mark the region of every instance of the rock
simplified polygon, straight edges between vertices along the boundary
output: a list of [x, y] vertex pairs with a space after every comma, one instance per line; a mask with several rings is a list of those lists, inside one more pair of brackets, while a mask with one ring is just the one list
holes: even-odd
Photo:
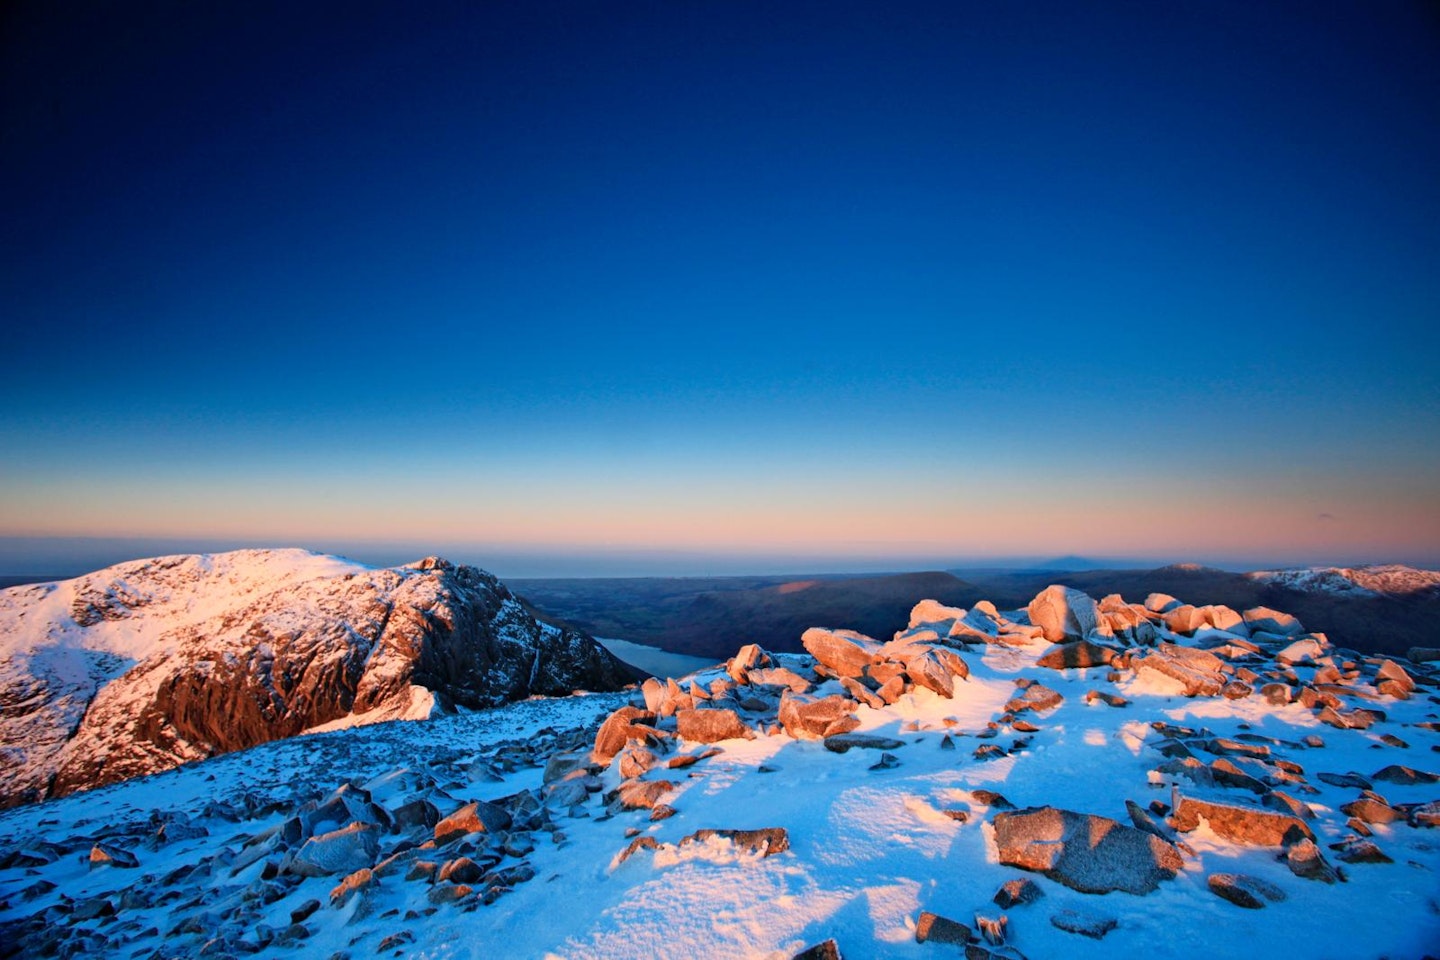
[[1419, 770], [1403, 765], [1389, 765], [1374, 773], [1371, 779], [1373, 780], [1406, 785], [1433, 784], [1440, 781], [1440, 775]]
[[853, 712], [857, 706], [855, 702], [845, 697], [834, 695], [821, 698], [787, 692], [782, 694], [777, 719], [788, 735], [796, 739], [821, 739], [825, 734], [825, 730], [832, 722]]
[[468, 885], [462, 884], [438, 884], [431, 887], [427, 894], [428, 902], [437, 906], [457, 902], [471, 895], [475, 889]]
[[910, 630], [922, 626], [934, 626], [938, 629], [943, 627], [944, 631], [948, 631], [950, 625], [955, 621], [964, 618], [967, 613], [964, 609], [944, 605], [933, 599], [925, 599], [916, 604], [911, 611], [908, 626]]
[[1037, 595], [1027, 607], [1030, 622], [1041, 629], [1044, 639], [1054, 643], [1085, 638], [1093, 634], [1107, 637], [1111, 632], [1109, 624], [1101, 615], [1095, 601], [1083, 592], [1059, 585], [1051, 585]]
[[106, 866], [131, 869], [140, 867], [138, 858], [128, 850], [106, 843], [97, 843], [92, 848], [89, 855], [89, 869]]
[[876, 735], [849, 733], [827, 736], [823, 741], [826, 749], [838, 753], [844, 753], [853, 748], [887, 750], [897, 749], [905, 745], [903, 741]]
[[302, 923], [318, 910], [321, 908], [321, 902], [317, 899], [312, 898], [306, 901], [290, 912], [291, 924], [298, 924]]
[[985, 943], [995, 946], [1003, 945], [1007, 938], [1008, 917], [1002, 913], [999, 917], [988, 917], [976, 914], [974, 918], [978, 930]]
[[434, 839], [437, 845], [442, 845], [462, 836], [474, 833], [493, 833], [510, 829], [512, 825], [512, 818], [506, 810], [498, 805], [482, 801], [473, 801], [439, 821], [434, 827]]
[[418, 798], [402, 805], [393, 811], [392, 819], [398, 829], [422, 828], [430, 832], [439, 820], [439, 813], [435, 805], [425, 798]]
[[1028, 710], [1042, 711], [1052, 709], [1058, 706], [1064, 699], [1060, 693], [1039, 683], [1031, 683], [1022, 690], [1019, 695], [1007, 702], [1005, 706], [1006, 711], [1012, 713], [1019, 713]]
[[1158, 837], [1107, 818], [1048, 807], [996, 814], [993, 822], [1000, 863], [1038, 872], [1084, 893], [1105, 893], [1116, 889], [1141, 895], [1155, 889], [1162, 880], [1173, 878], [1183, 865], [1179, 855], [1172, 845]]
[[842, 687], [850, 697], [861, 704], [877, 710], [885, 707], [885, 701], [858, 680], [854, 678], [845, 677], [840, 680]]
[[1392, 858], [1385, 854], [1380, 849], [1372, 840], [1356, 838], [1334, 846], [1339, 848], [1338, 859], [1348, 863], [1393, 863]]
[[1172, 596], [1161, 593], [1150, 593], [1144, 602], [1144, 607], [1148, 610], [1155, 613], [1163, 613], [1180, 606], [1181, 602]]
[[972, 932], [967, 925], [930, 912], [921, 912], [917, 921], [915, 938], [917, 943], [933, 942], [959, 945], [962, 946], [972, 938]]
[[1038, 666], [1057, 670], [1071, 668], [1084, 668], [1108, 666], [1117, 654], [1115, 650], [1084, 640], [1079, 640], [1062, 644], [1049, 650], [1036, 661]]
[[1371, 788], [1372, 784], [1370, 780], [1352, 771], [1344, 774], [1340, 774], [1325, 772], [1319, 772], [1315, 775], [1323, 782], [1337, 787], [1367, 790]]
[[448, 861], [439, 868], [437, 875], [437, 881], [466, 884], [474, 884], [480, 881], [486, 872], [485, 868], [467, 856], [461, 856]]
[[860, 677], [881, 646], [870, 638], [850, 630], [830, 630], [812, 626], [802, 635], [801, 642], [805, 650], [837, 676]]
[[1323, 643], [1317, 636], [1298, 638], [1274, 655], [1275, 661], [1282, 665], [1290, 665], [1308, 663], [1317, 663], [1326, 658], [1328, 643]]
[[631, 706], [624, 706], [612, 713], [599, 728], [591, 755], [592, 762], [608, 766], [632, 738], [643, 743], [649, 743], [658, 736], [652, 724], [657, 718], [654, 713]]
[[737, 682], [742, 683], [746, 682], [750, 670], [770, 665], [771, 659], [762, 648], [755, 644], [746, 644], [727, 662], [726, 669], [729, 676]]
[[998, 889], [993, 898], [993, 902], [1005, 909], [1009, 909], [1019, 905], [1028, 904], [1040, 899], [1044, 896], [1043, 890], [1032, 880], [1028, 878], [1017, 878], [1006, 882]]
[[692, 709], [676, 711], [678, 735], [684, 740], [701, 743], [711, 743], [731, 739], [753, 739], [755, 735], [734, 710], [726, 709]]
[[321, 876], [339, 873], [348, 874], [375, 863], [379, 853], [378, 830], [374, 825], [356, 822], [345, 827], [309, 838], [295, 855], [289, 866], [290, 871], [301, 876]]
[[1067, 932], [1079, 934], [1097, 940], [1102, 939], [1119, 925], [1114, 918], [1068, 909], [1058, 911], [1050, 917], [1050, 922], [1057, 928]]
[[1249, 909], [1262, 909], [1266, 902], [1280, 902], [1286, 899], [1285, 893], [1273, 884], [1249, 875], [1229, 873], [1217, 873], [1209, 876], [1207, 882], [1209, 889], [1218, 896], [1238, 906]]
[[659, 756], [636, 741], [630, 741], [618, 757], [618, 767], [620, 775], [623, 779], [631, 779], [640, 777], [660, 762]]
[[1244, 610], [1243, 619], [1251, 633], [1262, 632], [1284, 637], [1295, 636], [1303, 632], [1303, 628], [1296, 617], [1262, 606]]
[[729, 840], [741, 854], [756, 855], [762, 858], [772, 856], [789, 850], [788, 832], [781, 826], [755, 829], [701, 829], [683, 838], [678, 845], [683, 848], [688, 845], [705, 842], [712, 839]]
[[1375, 687], [1379, 693], [1390, 696], [1396, 699], [1408, 699], [1415, 689], [1415, 681], [1407, 672], [1392, 660], [1386, 659], [1381, 662], [1375, 677]]
[[1015, 806], [1002, 795], [996, 792], [984, 789], [970, 790], [971, 797], [978, 803], [996, 810], [1013, 810]]
[[[938, 695], [948, 699], [954, 697], [954, 680], [955, 674], [947, 663], [941, 659], [936, 651], [927, 650], [922, 652], [911, 654], [904, 661], [906, 672], [917, 686], [927, 688]], [[951, 659], [961, 664], [967, 676], [969, 667], [963, 667], [964, 662], [951, 654]]]
[[678, 784], [665, 780], [646, 781], [642, 780], [628, 780], [621, 783], [614, 796], [621, 810], [651, 809], [665, 796], [676, 789]]
[[623, 863], [642, 850], [656, 851], [661, 846], [653, 836], [643, 835], [634, 838], [621, 853], [617, 855], [616, 864]]
[[1340, 810], [1348, 816], [1353, 817], [1367, 824], [1384, 824], [1407, 820], [1406, 815], [1383, 802], [1369, 797], [1363, 797], [1355, 801], [1341, 805]]
[[362, 868], [346, 876], [330, 893], [330, 903], [332, 907], [341, 907], [355, 894], [374, 886], [376, 882], [373, 872], [370, 868]]
[[793, 956], [791, 960], [842, 960], [837, 943], [834, 939], [828, 939], [808, 947]]
[[808, 691], [814, 684], [812, 680], [805, 677], [786, 667], [755, 668], [748, 672], [747, 683], [756, 686], [764, 686], [785, 687], [796, 693], [803, 693]]
[[1412, 647], [1407, 650], [1406, 659], [1416, 664], [1436, 662], [1440, 662], [1440, 648]]
[[1131, 664], [1138, 671], [1153, 671], [1177, 681], [1183, 685], [1185, 696], [1214, 696], [1220, 693], [1226, 681], [1223, 671], [1223, 662], [1209, 653], [1197, 649], [1162, 643], [1156, 648], [1139, 657], [1132, 659]]
[[1298, 877], [1317, 880], [1330, 884], [1335, 883], [1340, 877], [1336, 870], [1327, 862], [1314, 842], [1309, 839], [1302, 839], [1290, 845], [1285, 854], [1284, 858], [1290, 870]]
[[900, 762], [897, 757], [887, 752], [882, 752], [877, 762], [869, 767], [870, 770], [886, 770], [895, 768], [899, 766]]
[[1193, 797], [1181, 797], [1168, 823], [1181, 833], [1195, 830], [1203, 819], [1217, 835], [1237, 843], [1258, 846], [1282, 846], [1301, 838], [1313, 840], [1314, 835], [1309, 826], [1300, 817], [1251, 806], [1197, 799]]

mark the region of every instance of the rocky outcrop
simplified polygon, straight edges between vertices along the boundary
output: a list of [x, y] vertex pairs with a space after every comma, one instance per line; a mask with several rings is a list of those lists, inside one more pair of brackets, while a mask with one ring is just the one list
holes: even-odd
[[1054, 643], [1083, 639], [1092, 635], [1109, 636], [1112, 632], [1109, 622], [1101, 613], [1095, 600], [1079, 590], [1052, 584], [1033, 599], [1028, 607], [1030, 623], [1041, 628], [1045, 639]]
[[631, 679], [629, 670], [589, 636], [538, 623], [502, 583], [485, 571], [432, 558], [402, 567], [377, 570], [295, 549], [161, 558], [124, 564], [76, 580], [9, 590], [0, 595], [0, 740], [18, 747], [0, 753], [0, 807], [58, 796], [323, 727], [423, 717], [448, 705], [487, 708], [535, 694], [562, 695], [577, 689], [616, 689]]

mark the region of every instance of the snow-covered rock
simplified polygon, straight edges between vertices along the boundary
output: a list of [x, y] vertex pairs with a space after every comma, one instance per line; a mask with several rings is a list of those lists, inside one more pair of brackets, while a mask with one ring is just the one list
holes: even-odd
[[0, 590], [0, 806], [59, 796], [298, 733], [387, 720], [425, 718], [445, 704], [485, 708], [534, 694], [564, 694], [578, 688], [615, 689], [630, 679], [623, 665], [588, 636], [539, 624], [498, 580], [484, 571], [434, 558], [382, 570], [300, 550], [248, 550], [221, 554], [164, 557], [121, 564], [77, 579]]
[[1382, 595], [1401, 597], [1440, 591], [1440, 571], [1425, 570], [1394, 564], [1351, 568], [1331, 567], [1305, 568], [1252, 572], [1245, 575], [1251, 579], [1297, 591], [1351, 597], [1368, 597]]

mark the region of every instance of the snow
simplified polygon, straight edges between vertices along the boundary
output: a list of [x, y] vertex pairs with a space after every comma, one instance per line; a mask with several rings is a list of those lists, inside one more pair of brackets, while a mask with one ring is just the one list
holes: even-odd
[[[1270, 849], [1240, 848], [1203, 828], [1182, 837], [1193, 851], [1182, 873], [1148, 896], [1080, 894], [1044, 877], [999, 865], [988, 821], [994, 813], [972, 791], [997, 790], [1018, 807], [1049, 804], [1128, 822], [1124, 801], [1169, 800], [1168, 779], [1155, 780], [1152, 719], [1209, 728], [1216, 737], [1252, 733], [1293, 741], [1320, 732], [1327, 745], [1297, 753], [1315, 790], [1315, 829], [1322, 849], [1347, 833], [1339, 807], [1356, 793], [1321, 783], [1314, 772], [1372, 771], [1393, 762], [1434, 771], [1440, 734], [1412, 724], [1435, 719], [1436, 705], [1424, 696], [1382, 703], [1391, 720], [1369, 731], [1331, 729], [1300, 705], [1272, 706], [1259, 697], [1187, 699], [1151, 671], [1111, 686], [1103, 668], [1050, 671], [1033, 665], [1048, 645], [990, 646], [964, 655], [972, 673], [949, 700], [920, 688], [884, 710], [860, 709], [861, 730], [902, 740], [896, 769], [874, 770], [875, 750], [831, 753], [821, 743], [777, 735], [721, 742], [722, 753], [692, 767], [657, 774], [680, 782], [671, 818], [652, 824], [641, 811], [606, 817], [597, 801], [582, 820], [558, 815], [565, 842], [535, 833], [534, 880], [469, 913], [447, 905], [417, 922], [404, 919], [407, 910], [427, 910], [424, 883], [383, 878], [368, 909], [321, 907], [301, 956], [373, 956], [382, 938], [405, 929], [415, 937], [403, 950], [407, 958], [545, 957], [588, 958], [718, 957], [781, 958], [833, 936], [847, 958], [958, 956], [954, 948], [915, 943], [915, 920], [924, 909], [973, 925], [975, 915], [1008, 916], [1012, 944], [1028, 958], [1417, 957], [1440, 944], [1440, 833], [1399, 824], [1375, 827], [1375, 839], [1396, 863], [1345, 865], [1349, 883], [1330, 885], [1296, 878]], [[541, 730], [590, 725], [626, 700], [626, 695], [583, 695], [294, 738], [65, 799], [0, 813], [0, 849], [150, 816], [151, 810], [187, 810], [211, 835], [139, 851], [140, 871], [95, 870], [69, 857], [28, 874], [0, 870], [0, 924], [55, 902], [119, 891], [139, 873], [161, 875], [284, 822], [287, 806], [240, 825], [202, 814], [207, 802], [257, 790], [285, 799], [308, 785], [327, 791], [346, 781], [364, 783], [390, 809], [414, 795], [420, 778], [448, 756], [477, 757], [507, 741], [533, 739]], [[1001, 713], [1021, 677], [1037, 679], [1066, 699], [1035, 719], [1042, 729], [1008, 757], [980, 762], [972, 753], [982, 743], [1010, 746], [1020, 735], [1004, 729], [993, 739], [977, 739]], [[1242, 910], [1210, 893], [1205, 880], [1213, 872], [1247, 873], [1281, 887], [1288, 899], [1259, 910]], [[788, 830], [790, 851], [762, 858], [718, 840], [679, 847], [679, 840], [699, 829], [777, 827]], [[541, 768], [523, 766], [495, 781], [447, 785], [455, 808], [467, 799], [495, 799], [540, 786]], [[117, 955], [146, 955], [162, 941], [137, 931], [174, 928], [172, 905], [124, 912], [138, 933]], [[1063, 909], [1114, 917], [1119, 926], [1101, 942], [1062, 932], [1048, 918]], [[308, 880], [267, 908], [267, 923], [283, 929], [292, 910], [311, 897], [327, 903], [332, 877]], [[1026, 875], [1044, 890], [1043, 900], [1003, 911], [990, 900], [1002, 881]], [[1437, 787], [1376, 784], [1392, 803], [1435, 799]], [[617, 863], [633, 828], [665, 845]], [[42, 877], [60, 885], [58, 891], [23, 904], [12, 893]], [[237, 890], [260, 876], [259, 860], [214, 882]], [[1084, 697], [1094, 689], [1113, 689], [1132, 702], [1119, 709]], [[1387, 746], [1379, 738], [1397, 732], [1410, 747]], [[257, 956], [288, 956], [296, 951], [272, 945]], [[620, 782], [614, 765], [603, 774], [607, 790]], [[940, 748], [947, 733], [957, 749]]]
[[1360, 598], [1384, 595], [1403, 596], [1440, 589], [1440, 571], [1421, 570], [1403, 565], [1393, 564], [1353, 568], [1325, 567], [1302, 568], [1273, 571], [1257, 571], [1245, 575], [1249, 578], [1303, 592], [1324, 593]]

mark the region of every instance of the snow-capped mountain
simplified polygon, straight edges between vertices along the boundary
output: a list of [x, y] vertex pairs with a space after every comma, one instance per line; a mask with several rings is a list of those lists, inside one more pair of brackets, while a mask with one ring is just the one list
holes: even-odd
[[627, 668], [589, 637], [538, 623], [496, 578], [482, 571], [435, 558], [382, 570], [300, 550], [247, 550], [213, 555], [170, 556], [121, 564], [73, 580], [0, 590], [0, 806], [58, 796], [314, 729], [400, 718], [420, 718], [445, 705], [488, 707], [534, 694], [615, 689], [629, 680]]
[[1139, 604], [1052, 586], [1021, 611], [918, 603], [907, 629], [885, 642], [844, 630], [807, 630], [802, 654], [775, 654], [748, 644], [721, 666], [626, 693], [574, 696], [299, 737], [46, 803], [0, 812], [0, 955], [428, 957], [1003, 958], [1422, 958], [1440, 942], [1440, 776], [1436, 775], [1438, 650], [1413, 650], [1414, 660], [1354, 655], [1274, 609], [1190, 605], [1156, 592]]
[[1361, 597], [1387, 596], [1404, 597], [1440, 590], [1440, 571], [1422, 570], [1403, 565], [1391, 564], [1351, 568], [1331, 567], [1300, 568], [1271, 571], [1256, 571], [1245, 575], [1257, 581], [1301, 592]]

